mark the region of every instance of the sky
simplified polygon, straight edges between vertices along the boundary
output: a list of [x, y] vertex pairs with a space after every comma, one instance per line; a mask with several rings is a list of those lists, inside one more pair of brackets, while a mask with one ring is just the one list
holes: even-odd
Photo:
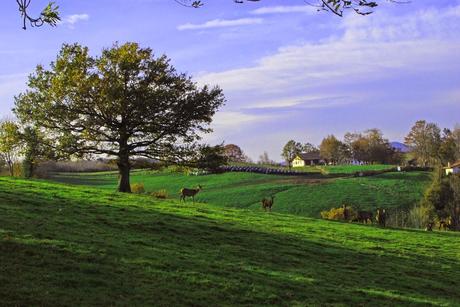
[[[444, 127], [452, 127], [460, 121], [460, 0], [414, 0], [409, 4], [393, 4], [385, 2], [370, 16], [360, 16], [350, 12], [341, 18], [325, 12], [318, 12], [302, 0], [262, 0], [254, 3], [236, 4], [231, 0], [207, 0], [204, 7], [196, 9], [182, 7], [172, 0], [55, 0], [60, 7], [62, 22], [57, 28], [45, 27], [22, 30], [15, 0], [5, 0], [0, 13], [0, 118], [11, 116], [15, 96], [25, 90], [27, 77], [38, 64], [47, 65], [54, 60], [62, 44], [77, 42], [88, 47], [95, 56], [115, 42], [135, 41], [154, 50], [157, 55], [166, 54], [178, 71], [189, 73], [200, 84], [220, 85], [227, 99], [226, 105], [216, 114], [212, 126], [215, 132], [206, 136], [205, 141], [212, 144], [224, 142], [237, 144], [255, 161], [265, 150], [273, 160], [279, 160], [282, 147], [289, 139], [318, 145], [325, 136], [333, 134], [340, 138], [348, 131], [362, 131], [369, 128], [379, 128], [390, 141], [402, 141], [416, 120], [424, 119]], [[39, 12], [46, 4], [46, 0], [32, 0], [31, 11]]]

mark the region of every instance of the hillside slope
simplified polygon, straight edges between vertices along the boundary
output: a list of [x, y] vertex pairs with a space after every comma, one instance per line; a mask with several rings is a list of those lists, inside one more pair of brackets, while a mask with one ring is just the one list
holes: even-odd
[[459, 305], [460, 238], [458, 234], [450, 233], [379, 229], [374, 227], [322, 221], [295, 216], [238, 209], [221, 208], [207, 204], [181, 204], [176, 201], [159, 202], [147, 196], [125, 195], [90, 188], [69, 186], [38, 181], [29, 181], [0, 178], [0, 305], [130, 305], [244, 305], [347, 304], [373, 305], [377, 306], [401, 304], [424, 305]]
[[[144, 183], [148, 193], [166, 188], [170, 197], [179, 198], [179, 190], [184, 187], [195, 187], [200, 184], [205, 188], [197, 195], [197, 199], [202, 202], [211, 203], [218, 206], [260, 209], [260, 199], [272, 195], [276, 195], [274, 211], [282, 213], [288, 213], [310, 217], [320, 217], [320, 212], [346, 203], [356, 208], [375, 211], [379, 206], [387, 209], [396, 208], [409, 208], [420, 200], [427, 185], [431, 180], [429, 172], [388, 173], [376, 176], [359, 178], [321, 179], [313, 179], [306, 177], [297, 177], [244, 173], [229, 173], [200, 176], [188, 176], [181, 174], [143, 171], [132, 173], [132, 182]], [[94, 186], [114, 191], [117, 184], [117, 177], [115, 173], [71, 173], [55, 175], [54, 180], [61, 182]]]

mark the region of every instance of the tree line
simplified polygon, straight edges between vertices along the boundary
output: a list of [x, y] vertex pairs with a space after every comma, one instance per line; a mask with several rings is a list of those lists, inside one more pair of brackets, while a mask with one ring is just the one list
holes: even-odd
[[[351, 161], [357, 161], [367, 163], [398, 164], [402, 163], [404, 158], [401, 151], [393, 148], [388, 139], [384, 137], [382, 131], [375, 128], [360, 132], [346, 132], [342, 140], [340, 140], [332, 134], [324, 138], [318, 147], [309, 143], [303, 144], [290, 139], [283, 148], [281, 155], [288, 164], [292, 163], [293, 159], [301, 153], [318, 153], [322, 159], [330, 163], [335, 164], [347, 163]], [[424, 120], [419, 120], [413, 126], [404, 141], [412, 157], [418, 165], [427, 166], [447, 165], [447, 163], [460, 159], [460, 125], [451, 129], [446, 128], [441, 131], [437, 124], [429, 123]]]

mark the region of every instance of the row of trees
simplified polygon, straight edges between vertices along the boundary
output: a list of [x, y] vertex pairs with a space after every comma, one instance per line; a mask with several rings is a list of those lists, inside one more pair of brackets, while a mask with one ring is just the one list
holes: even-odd
[[382, 163], [398, 163], [401, 158], [399, 153], [392, 148], [388, 140], [384, 138], [382, 132], [377, 129], [369, 129], [362, 133], [346, 133], [343, 140], [339, 140], [333, 135], [329, 135], [323, 139], [319, 147], [316, 147], [310, 143], [302, 144], [291, 139], [284, 147], [282, 152], [282, 156], [288, 164], [300, 153], [310, 153], [314, 152], [319, 153], [322, 159], [332, 163], [344, 163], [352, 160], [373, 163], [373, 162]]
[[421, 120], [416, 122], [405, 139], [405, 143], [410, 147], [415, 159], [417, 159], [420, 164], [426, 166], [445, 165], [450, 162], [460, 159], [460, 126], [458, 125], [452, 130], [446, 128], [442, 130], [434, 123], [429, 123], [423, 120]]
[[[360, 133], [352, 132], [347, 132], [344, 136], [343, 140], [340, 140], [333, 135], [329, 135], [323, 139], [319, 147], [316, 147], [309, 143], [304, 144], [291, 140], [287, 142], [282, 151], [282, 156], [287, 163], [291, 163], [298, 154], [316, 152], [320, 154], [321, 158], [332, 163], [343, 163], [352, 160], [370, 163], [389, 163], [396, 164], [401, 163], [403, 158], [401, 152], [394, 149], [379, 129], [370, 129]], [[434, 123], [429, 123], [421, 119], [415, 123], [408, 134], [405, 138], [405, 143], [412, 155], [419, 165], [427, 166], [446, 165], [450, 162], [460, 159], [460, 125], [451, 130], [446, 128], [442, 130]]]

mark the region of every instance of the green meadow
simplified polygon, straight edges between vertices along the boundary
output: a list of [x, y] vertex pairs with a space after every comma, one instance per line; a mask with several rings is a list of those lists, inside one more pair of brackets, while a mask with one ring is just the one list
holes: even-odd
[[[197, 201], [218, 206], [251, 209], [259, 209], [261, 199], [272, 195], [276, 196], [273, 211], [283, 213], [289, 213], [311, 217], [319, 217], [321, 211], [340, 206], [345, 203], [359, 209], [374, 210], [379, 207], [388, 208], [408, 208], [420, 200], [427, 185], [430, 181], [430, 172], [393, 172], [370, 177], [353, 177], [331, 178], [319, 176], [288, 176], [233, 172], [221, 174], [198, 176], [189, 176], [177, 173], [146, 171], [132, 172], [131, 183], [143, 183], [147, 192], [153, 192], [164, 189], [168, 192], [170, 198], [179, 199], [179, 190], [184, 187], [193, 188], [200, 184], [204, 188], [196, 197]], [[84, 185], [89, 185], [111, 191], [116, 190], [117, 180], [117, 173], [109, 172], [103, 173], [74, 173], [56, 174], [52, 179], [59, 182]]]
[[[73, 306], [93, 305], [106, 306], [177, 305], [210, 306], [237, 305], [363, 305], [376, 306], [419, 305], [460, 306], [459, 278], [460, 266], [459, 233], [388, 229], [371, 226], [326, 221], [287, 214], [254, 210], [227, 208], [209, 203], [181, 203], [176, 200], [157, 200], [147, 195], [129, 195], [112, 192], [108, 182], [105, 189], [60, 184], [41, 181], [0, 178], [0, 290], [1, 306]], [[228, 184], [229, 177], [223, 176], [220, 184]]]

